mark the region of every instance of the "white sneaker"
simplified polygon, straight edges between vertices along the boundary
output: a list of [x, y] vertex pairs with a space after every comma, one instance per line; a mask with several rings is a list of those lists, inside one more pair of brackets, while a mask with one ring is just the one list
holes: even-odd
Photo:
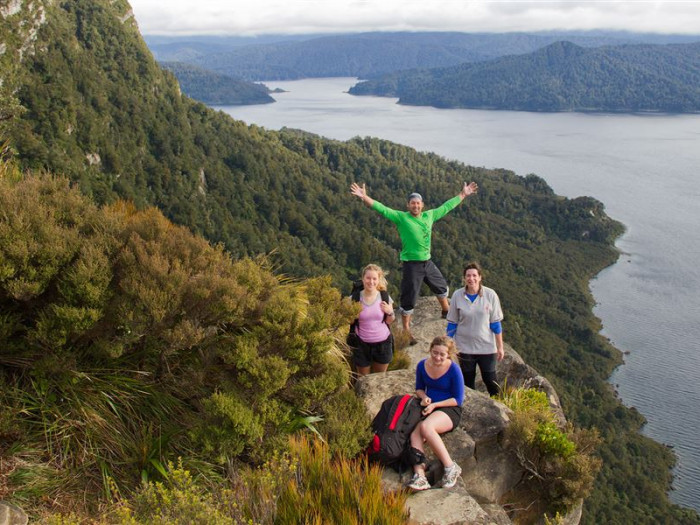
[[453, 467], [446, 467], [445, 470], [441, 485], [444, 488], [449, 488], [453, 487], [456, 483], [462, 471], [461, 467], [457, 463], [453, 463]]
[[416, 473], [410, 481], [407, 486], [409, 488], [415, 491], [420, 491], [432, 488], [431, 487], [430, 484], [425, 476]]

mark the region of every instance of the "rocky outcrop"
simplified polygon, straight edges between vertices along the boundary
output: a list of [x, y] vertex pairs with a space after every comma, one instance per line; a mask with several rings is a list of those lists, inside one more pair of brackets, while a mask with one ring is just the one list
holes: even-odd
[[0, 525], [26, 525], [28, 522], [28, 517], [24, 511], [15, 505], [0, 501]]
[[[454, 524], [510, 524], [511, 520], [502, 505], [503, 496], [523, 480], [524, 472], [517, 460], [502, 444], [504, 433], [510, 422], [511, 412], [505, 405], [488, 397], [483, 384], [477, 384], [477, 391], [467, 389], [460, 427], [443, 437], [452, 458], [463, 468], [462, 479], [454, 488], [429, 490], [411, 495], [407, 504], [413, 524], [433, 525]], [[413, 392], [415, 387], [415, 365], [426, 356], [430, 342], [435, 336], [444, 334], [445, 322], [440, 318], [438, 304], [432, 298], [421, 298], [414, 313], [412, 331], [419, 343], [408, 349], [412, 368], [367, 376], [357, 381], [356, 390], [372, 416], [377, 413], [383, 400], [393, 395]], [[566, 421], [556, 393], [549, 381], [528, 365], [509, 345], [505, 345], [506, 357], [498, 364], [497, 373], [499, 383], [517, 387], [535, 388], [545, 392], [553, 409], [562, 423]], [[409, 475], [402, 475], [385, 468], [384, 481], [386, 488], [399, 488]], [[429, 455], [428, 477], [432, 484], [442, 477], [442, 465]], [[581, 506], [565, 517], [566, 524], [575, 525], [579, 523]]]
[[25, 55], [32, 52], [33, 46], [36, 39], [38, 30], [46, 21], [46, 9], [42, 2], [37, 1], [33, 2], [26, 2], [22, 0], [12, 0], [0, 8], [0, 15], [9, 25], [9, 29], [18, 37], [18, 41], [14, 41], [9, 45], [13, 52], [11, 57], [19, 63]]

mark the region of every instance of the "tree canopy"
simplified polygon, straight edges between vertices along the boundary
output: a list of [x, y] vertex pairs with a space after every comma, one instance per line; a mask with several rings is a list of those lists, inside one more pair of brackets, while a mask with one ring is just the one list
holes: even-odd
[[238, 105], [271, 103], [275, 100], [268, 93], [268, 89], [263, 85], [245, 81], [216, 73], [197, 66], [181, 62], [159, 62], [163, 68], [172, 72], [177, 79], [183, 92], [195, 100], [211, 105]]

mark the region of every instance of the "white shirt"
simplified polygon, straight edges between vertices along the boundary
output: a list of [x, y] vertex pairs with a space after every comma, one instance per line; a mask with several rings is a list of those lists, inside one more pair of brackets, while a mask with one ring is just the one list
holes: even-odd
[[496, 353], [496, 342], [495, 335], [490, 328], [490, 324], [504, 319], [498, 295], [493, 289], [482, 286], [480, 295], [478, 295], [473, 303], [466, 297], [466, 291], [464, 287], [455, 291], [452, 297], [446, 321], [457, 324], [457, 328], [454, 340], [459, 353], [480, 355]]

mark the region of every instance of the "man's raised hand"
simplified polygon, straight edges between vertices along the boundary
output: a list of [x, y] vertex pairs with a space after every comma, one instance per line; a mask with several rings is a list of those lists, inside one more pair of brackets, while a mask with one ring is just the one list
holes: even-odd
[[471, 182], [468, 184], [465, 182], [461, 192], [460, 193], [463, 198], [465, 198], [470, 195], [476, 193], [478, 190], [478, 186], [476, 182]]
[[365, 183], [361, 186], [360, 186], [356, 183], [352, 182], [350, 189], [352, 194], [364, 200], [365, 197], [367, 196]]

